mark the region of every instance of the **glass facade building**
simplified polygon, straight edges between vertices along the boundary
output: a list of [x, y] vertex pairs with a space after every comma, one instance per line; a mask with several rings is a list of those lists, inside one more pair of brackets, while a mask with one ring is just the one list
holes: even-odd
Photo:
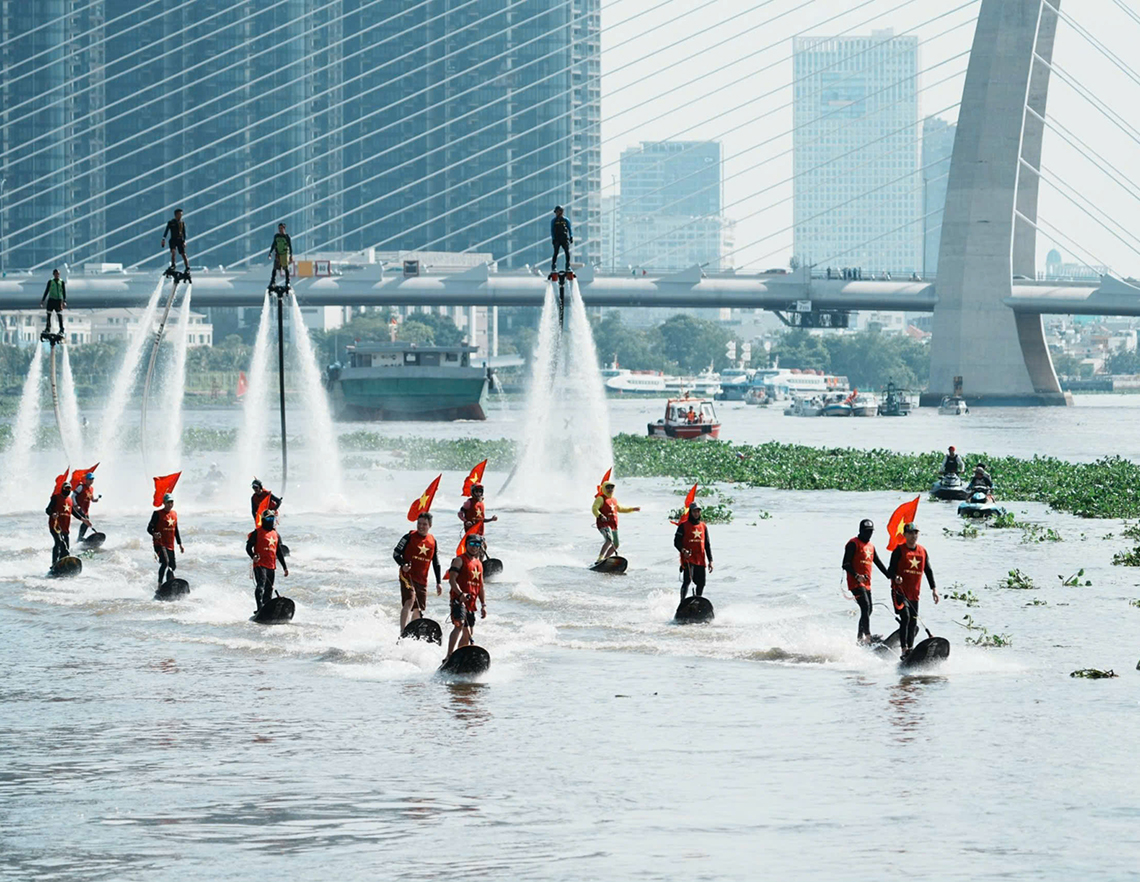
[[919, 174], [918, 39], [912, 36], [895, 37], [890, 30], [859, 37], [796, 37], [793, 44], [794, 98], [793, 164], [794, 170], [794, 255], [805, 265], [861, 268], [866, 272], [912, 273], [921, 269], [922, 231], [922, 182]]
[[296, 251], [410, 250], [491, 252], [506, 267], [549, 259], [548, 223], [554, 203], [566, 205], [582, 244], [597, 227], [600, 155], [599, 0], [497, 2], [493, 0], [274, 0], [195, 0], [177, 5], [140, 4], [131, 0], [38, 0], [33, 4], [0, 3], [0, 179], [0, 248], [5, 270], [106, 261], [157, 267], [166, 259], [158, 247], [163, 227], [175, 207], [184, 208], [193, 265], [261, 263], [278, 221], [287, 223]]
[[923, 213], [924, 249], [922, 263], [923, 276], [934, 276], [937, 272], [943, 214], [947, 193], [950, 167], [957, 125], [937, 117], [928, 117], [923, 122], [922, 156], [921, 169], [923, 180]]

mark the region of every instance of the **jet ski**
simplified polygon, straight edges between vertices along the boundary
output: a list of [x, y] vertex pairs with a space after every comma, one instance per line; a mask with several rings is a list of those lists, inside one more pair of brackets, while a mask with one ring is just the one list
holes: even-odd
[[943, 474], [934, 483], [931, 489], [932, 495], [941, 500], [965, 500], [969, 498], [970, 492], [966, 484], [958, 474], [953, 472]]
[[997, 505], [990, 491], [984, 488], [980, 488], [973, 491], [968, 499], [960, 503], [958, 507], [958, 515], [967, 518], [987, 518], [993, 515], [1005, 514], [1005, 509]]

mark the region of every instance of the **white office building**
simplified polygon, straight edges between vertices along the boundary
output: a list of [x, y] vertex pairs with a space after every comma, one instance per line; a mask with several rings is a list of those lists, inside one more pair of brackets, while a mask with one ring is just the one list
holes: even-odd
[[919, 170], [920, 140], [917, 87], [918, 38], [885, 31], [854, 37], [797, 37], [794, 41], [794, 253], [801, 263], [823, 268], [860, 267], [864, 275], [890, 272], [894, 278], [906, 278], [922, 268], [922, 181]]

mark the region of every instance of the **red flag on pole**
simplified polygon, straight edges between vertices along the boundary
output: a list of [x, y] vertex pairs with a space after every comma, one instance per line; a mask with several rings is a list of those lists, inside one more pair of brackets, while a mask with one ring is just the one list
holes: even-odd
[[430, 511], [432, 503], [440, 482], [442, 475], [438, 475], [419, 498], [413, 501], [408, 511], [407, 519], [413, 523], [417, 520], [420, 514]]
[[483, 477], [487, 464], [488, 460], [485, 459], [474, 467], [466, 478], [463, 485], [462, 495], [466, 497], [471, 495], [471, 489], [474, 484], [482, 483]]
[[159, 508], [163, 503], [163, 496], [168, 493], [172, 493], [182, 473], [180, 472], [164, 476], [155, 476], [154, 479], [155, 490], [152, 505]]
[[915, 519], [920, 497], [915, 497], [914, 499], [899, 506], [890, 517], [888, 524], [888, 541], [887, 550], [892, 551], [904, 541], [904, 527], [906, 523], [911, 522]]
[[483, 522], [481, 521], [477, 521], [465, 532], [458, 545], [456, 551], [456, 557], [465, 553], [467, 538], [472, 535], [477, 533]]
[[609, 482], [612, 474], [612, 466], [604, 475], [596, 489], [595, 498], [602, 495], [604, 485]]
[[100, 463], [96, 463], [94, 466], [84, 469], [77, 469], [72, 472], [72, 483], [74, 487], [77, 482], [83, 480], [88, 474], [93, 474]]
[[66, 481], [70, 472], [70, 467], [65, 468], [64, 472], [56, 477], [54, 487], [53, 495], [58, 495], [61, 491], [63, 483]]
[[261, 525], [262, 517], [264, 513], [268, 508], [272, 500], [272, 494], [267, 493], [265, 497], [259, 505], [255, 517], [255, 525], [259, 528]]
[[695, 501], [698, 485], [695, 483], [690, 489], [687, 494], [685, 500], [682, 514], [678, 521], [670, 523], [677, 525], [687, 523], [689, 514], [689, 506]]

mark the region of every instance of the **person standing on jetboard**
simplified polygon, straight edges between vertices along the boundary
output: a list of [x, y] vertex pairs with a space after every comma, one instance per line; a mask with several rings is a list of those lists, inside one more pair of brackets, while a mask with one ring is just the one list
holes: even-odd
[[[70, 530], [73, 508], [70, 482], [65, 480], [62, 485], [59, 493], [52, 495], [45, 510], [48, 517], [49, 530], [53, 539], [52, 565], [57, 564], [60, 559], [70, 555]], [[90, 527], [89, 522], [83, 514], [77, 512], [77, 516]]]
[[189, 274], [190, 268], [186, 252], [186, 241], [187, 237], [186, 226], [182, 219], [183, 211], [180, 207], [174, 211], [173, 218], [169, 220], [164, 231], [161, 243], [161, 247], [165, 248], [169, 239], [170, 261], [170, 270], [176, 270], [176, 254], [181, 255], [184, 262], [185, 271]]
[[607, 482], [602, 487], [602, 492], [595, 499], [592, 510], [596, 520], [596, 526], [603, 538], [603, 544], [596, 561], [601, 561], [608, 557], [617, 555], [620, 544], [618, 529], [618, 514], [630, 513], [640, 511], [640, 507], [627, 507], [619, 505], [613, 495], [616, 485], [612, 482]]
[[281, 544], [279, 535], [275, 529], [276, 511], [268, 510], [262, 515], [260, 525], [247, 535], [246, 552], [253, 562], [253, 572], [255, 583], [255, 603], [258, 611], [273, 599], [277, 560], [280, 559], [283, 575], [288, 577], [289, 573], [286, 561], [286, 548]]
[[497, 516], [486, 517], [484, 501], [484, 489], [482, 484], [476, 483], [471, 486], [471, 495], [463, 504], [458, 513], [459, 519], [463, 522], [465, 531], [469, 530], [478, 523], [478, 528], [473, 535], [480, 536], [480, 560], [486, 559], [487, 555], [484, 527], [485, 523], [497, 521]]
[[458, 648], [472, 644], [474, 627], [476, 621], [475, 612], [477, 604], [481, 605], [481, 617], [486, 618], [486, 610], [482, 563], [480, 559], [483, 544], [482, 539], [477, 533], [465, 538], [463, 554], [454, 558], [448, 572], [448, 579], [450, 587], [450, 614], [453, 630], [449, 638], [447, 658]]
[[869, 643], [871, 635], [869, 620], [872, 612], [871, 577], [875, 565], [885, 576], [889, 573], [878, 555], [874, 545], [870, 541], [874, 531], [874, 523], [869, 519], [864, 519], [860, 522], [857, 536], [849, 540], [845, 547], [842, 568], [847, 573], [847, 585], [860, 609], [857, 640], [861, 644]]
[[701, 507], [694, 501], [689, 507], [687, 515], [678, 525], [674, 538], [674, 546], [680, 552], [683, 577], [680, 591], [682, 603], [687, 598], [690, 582], [694, 587], [694, 595], [698, 597], [702, 596], [706, 581], [706, 571], [711, 572], [713, 568], [713, 558], [707, 524], [701, 522]]
[[904, 659], [913, 647], [918, 625], [917, 619], [921, 586], [924, 575], [929, 583], [935, 604], [940, 601], [926, 549], [917, 543], [919, 529], [912, 521], [904, 525], [905, 544], [897, 546], [894, 550], [887, 571], [888, 578], [892, 580], [892, 596], [895, 607], [899, 614], [901, 655]]
[[430, 531], [433, 519], [430, 512], [422, 512], [417, 519], [416, 528], [402, 537], [393, 551], [393, 558], [400, 567], [399, 576], [401, 599], [400, 633], [402, 634], [410, 619], [421, 619], [426, 608], [428, 575], [433, 569], [437, 586], [437, 596], [442, 595], [442, 580], [436, 540]]
[[177, 514], [173, 508], [173, 497], [169, 492], [163, 495], [163, 507], [153, 512], [146, 531], [153, 537], [154, 551], [159, 563], [158, 574], [158, 584], [160, 588], [168, 578], [173, 579], [177, 564], [174, 550], [176, 542], [180, 553], [184, 553], [179, 531]]
[[75, 488], [72, 498], [74, 510], [82, 521], [78, 536], [80, 543], [84, 540], [87, 530], [93, 528], [89, 520], [89, 509], [91, 504], [99, 500], [102, 496], [96, 497], [93, 490], [94, 472], [87, 472], [81, 477], [79, 486]]

